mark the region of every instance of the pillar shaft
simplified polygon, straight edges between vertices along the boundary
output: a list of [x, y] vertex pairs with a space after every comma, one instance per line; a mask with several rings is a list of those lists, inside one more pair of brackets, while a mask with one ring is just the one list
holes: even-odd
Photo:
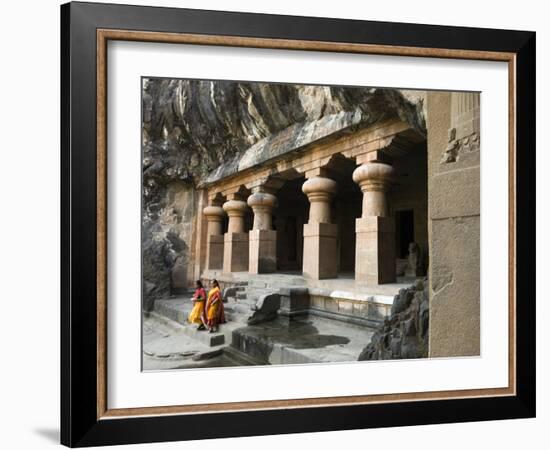
[[360, 187], [363, 193], [362, 214], [361, 218], [356, 219], [356, 253], [355, 276], [356, 280], [372, 284], [379, 284], [392, 282], [396, 281], [395, 258], [395, 228], [393, 219], [389, 214], [387, 199], [387, 194], [394, 176], [394, 170], [391, 165], [377, 161], [370, 161], [358, 167], [353, 174], [353, 179]]
[[386, 197], [386, 193], [382, 191], [366, 191], [363, 193], [362, 212], [362, 217], [368, 217], [375, 216], [386, 217], [389, 215], [387, 201]]
[[253, 230], [272, 230], [272, 211], [277, 201], [276, 197], [274, 195], [264, 192], [256, 192], [249, 196], [247, 202], [252, 209], [254, 214]]
[[206, 268], [209, 270], [217, 270], [222, 269], [224, 248], [222, 230], [223, 232], [223, 220], [225, 213], [223, 209], [219, 206], [210, 205], [203, 209], [203, 213], [207, 220], [207, 247]]
[[252, 208], [254, 215], [253, 228], [249, 233], [249, 272], [254, 274], [275, 272], [277, 267], [276, 258], [276, 240], [277, 232], [272, 229], [272, 212], [277, 200], [274, 195], [264, 192], [256, 192], [248, 197], [247, 203]]
[[229, 219], [228, 222], [228, 233], [244, 233], [244, 216], [247, 211], [247, 205], [244, 201], [238, 200], [230, 200], [225, 202], [223, 206], [223, 210], [227, 213]]
[[333, 195], [329, 192], [309, 192], [308, 197], [310, 204], [309, 223], [331, 223], [331, 212], [330, 203]]
[[333, 179], [317, 176], [307, 180], [302, 187], [303, 192], [307, 195], [310, 205], [309, 221], [304, 227], [303, 275], [313, 279], [320, 279], [333, 278], [337, 276], [337, 225], [331, 223], [331, 210], [330, 203], [337, 191], [337, 184]]
[[208, 224], [207, 230], [207, 234], [208, 236], [215, 235], [222, 235], [223, 233], [223, 217], [224, 213], [222, 209], [218, 207], [221, 211], [221, 215], [219, 216], [207, 216]]
[[249, 248], [248, 241], [248, 233], [245, 232], [244, 221], [244, 217], [248, 209], [246, 202], [239, 200], [229, 200], [223, 204], [223, 210], [228, 214], [228, 230], [224, 237], [224, 245], [223, 268], [223, 272], [238, 272], [248, 270], [248, 252]]

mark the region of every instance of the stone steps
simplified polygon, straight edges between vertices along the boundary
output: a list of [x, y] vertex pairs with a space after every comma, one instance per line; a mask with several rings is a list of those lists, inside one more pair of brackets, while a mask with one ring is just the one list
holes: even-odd
[[226, 334], [232, 332], [232, 330], [222, 330], [220, 326], [220, 332], [214, 333], [210, 333], [206, 331], [197, 331], [197, 325], [187, 323], [183, 324], [179, 322], [174, 321], [166, 316], [157, 312], [152, 312], [151, 315], [157, 319], [172, 327], [176, 335], [179, 334], [187, 336], [192, 338], [206, 347], [215, 347], [230, 343], [232, 339], [226, 339]]
[[[197, 331], [197, 324], [189, 324], [187, 320], [189, 314], [192, 309], [193, 305], [189, 297], [181, 297], [168, 299], [156, 300], [154, 307], [154, 313], [161, 317], [177, 323], [182, 327], [181, 332], [203, 344], [209, 347], [223, 345], [229, 345], [231, 342], [231, 332], [236, 327], [241, 327], [247, 323], [248, 318], [252, 315], [256, 300], [248, 300], [245, 295], [243, 299], [230, 297], [224, 303], [225, 314], [227, 323], [220, 326], [220, 332], [212, 334], [206, 331]], [[242, 287], [236, 294], [240, 294], [244, 292]]]
[[[203, 345], [210, 348], [218, 348], [222, 346], [226, 346], [231, 344], [233, 330], [240, 328], [247, 323], [245, 318], [244, 323], [242, 319], [241, 320], [242, 315], [235, 316], [235, 318], [240, 320], [228, 320], [228, 322], [219, 326], [219, 332], [211, 333], [206, 330], [199, 331], [196, 324], [190, 324], [186, 322], [182, 323], [174, 321], [166, 316], [157, 312], [152, 312], [151, 315], [171, 326], [177, 334], [181, 334], [189, 337]], [[226, 313], [226, 320], [227, 316], [233, 313]]]
[[206, 330], [198, 331], [196, 324], [188, 324], [182, 327], [182, 333], [207, 346], [210, 347], [225, 345], [231, 342], [231, 338], [227, 339], [226, 336], [228, 330], [223, 330], [224, 326], [220, 326], [219, 332], [214, 333], [210, 333]]

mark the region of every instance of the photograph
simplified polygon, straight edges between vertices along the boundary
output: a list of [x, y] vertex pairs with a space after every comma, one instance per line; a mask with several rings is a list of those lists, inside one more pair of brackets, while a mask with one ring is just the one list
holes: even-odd
[[[536, 35], [528, 26], [490, 26], [491, 22], [448, 23], [443, 17], [415, 22], [383, 20], [368, 15], [317, 15], [308, 9], [299, 12], [209, 9], [74, 2], [61, 6], [61, 166], [60, 441], [68, 447], [182, 441], [368, 429], [531, 418], [536, 415], [535, 195]], [[31, 116], [18, 115], [28, 128]]]
[[261, 81], [187, 79], [142, 76], [141, 85], [142, 222], [141, 226], [142, 322], [142, 371], [269, 365], [322, 364], [446, 357], [480, 357], [480, 151], [480, 93], [383, 87], [298, 84]]
[[545, 279], [550, 271], [550, 209], [548, 205], [550, 154], [544, 133], [550, 100], [550, 32], [544, 2], [498, 3], [464, 0], [451, 4], [434, 0], [378, 2], [333, 2], [225, 0], [34, 0], [3, 3], [2, 40], [2, 220], [2, 411], [1, 449], [114, 448], [133, 450], [338, 450], [346, 448], [426, 450], [521, 449], [531, 441], [535, 450], [544, 447], [550, 426], [550, 328], [543, 323], [550, 311]]

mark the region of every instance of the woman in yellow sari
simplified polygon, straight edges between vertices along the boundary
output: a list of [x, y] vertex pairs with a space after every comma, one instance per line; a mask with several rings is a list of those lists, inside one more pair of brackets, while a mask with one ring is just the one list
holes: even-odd
[[188, 317], [188, 321], [192, 324], [198, 324], [198, 330], [205, 330], [205, 312], [206, 294], [201, 281], [197, 279], [196, 284], [196, 289], [194, 295], [192, 299], [193, 303], [193, 307]]
[[206, 324], [208, 327], [211, 334], [219, 330], [219, 323], [225, 323], [225, 318], [224, 311], [223, 302], [220, 289], [218, 282], [214, 279], [212, 282], [212, 287], [208, 294], [208, 298], [206, 302]]

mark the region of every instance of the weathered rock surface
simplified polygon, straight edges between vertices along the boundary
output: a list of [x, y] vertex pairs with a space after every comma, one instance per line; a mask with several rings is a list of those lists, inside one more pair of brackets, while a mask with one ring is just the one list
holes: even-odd
[[349, 131], [397, 116], [406, 121], [421, 134], [425, 134], [424, 96], [415, 91], [402, 91], [395, 89], [335, 87], [244, 82], [165, 79], [145, 79], [143, 83], [142, 110], [143, 180], [143, 305], [146, 310], [151, 309], [154, 299], [168, 297], [174, 286], [192, 283], [187, 278], [188, 253], [191, 247], [191, 222], [197, 208], [197, 200], [193, 194], [195, 187], [288, 152], [335, 131]]
[[359, 361], [366, 360], [409, 359], [428, 357], [429, 317], [428, 282], [424, 280], [416, 283], [413, 287], [401, 290], [397, 296], [392, 307], [390, 318], [385, 321], [373, 335], [370, 342], [359, 355]]
[[172, 293], [176, 293], [189, 284], [187, 277], [190, 247], [192, 239], [192, 220], [195, 213], [196, 205], [195, 191], [190, 184], [179, 182], [170, 182], [158, 189], [153, 197], [148, 197], [149, 201], [144, 201], [142, 216], [142, 263], [143, 285], [143, 306], [146, 311], [152, 310], [155, 299], [169, 297]]

